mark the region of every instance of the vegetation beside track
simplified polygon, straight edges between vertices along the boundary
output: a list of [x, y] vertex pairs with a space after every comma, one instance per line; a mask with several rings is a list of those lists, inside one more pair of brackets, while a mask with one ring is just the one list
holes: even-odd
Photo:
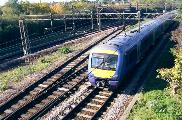
[[157, 120], [178, 120], [182, 119], [182, 66], [182, 47], [181, 43], [182, 43], [180, 28], [182, 32], [182, 25], [180, 25], [180, 27], [172, 33], [172, 38], [175, 42], [176, 44], [174, 47], [174, 42], [170, 41], [170, 42], [167, 47], [163, 50], [158, 62], [156, 66], [156, 70], [151, 72], [149, 78], [146, 82], [143, 87], [143, 90], [137, 103], [133, 108], [128, 119], [129, 120], [146, 120], [150, 119]]
[[83, 48], [84, 47], [84, 43], [79, 43], [81, 44], [69, 45], [61, 47], [55, 52], [49, 55], [43, 56], [39, 58], [31, 63], [27, 65], [18, 66], [18, 67], [0, 73], [0, 92], [4, 91], [5, 90], [12, 85], [17, 83], [24, 79], [27, 75], [35, 73], [40, 71], [46, 68], [50, 65], [59, 60], [64, 60], [66, 58], [66, 54], [77, 51], [78, 50]]

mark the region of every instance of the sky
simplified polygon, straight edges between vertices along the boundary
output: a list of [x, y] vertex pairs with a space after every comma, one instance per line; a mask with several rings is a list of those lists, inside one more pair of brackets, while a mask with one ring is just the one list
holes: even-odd
[[[55, 2], [59, 2], [63, 0], [41, 0], [42, 3], [43, 2], [49, 2], [49, 3], [54, 1]], [[5, 4], [3, 3], [5, 3], [9, 0], [0, 0], [0, 4], [1, 6]], [[32, 3], [39, 2], [40, 2], [40, 0], [27, 0], [28, 1]], [[26, 0], [21, 0], [24, 1], [26, 1]], [[20, 1], [22, 1], [20, 0], [18, 0]]]

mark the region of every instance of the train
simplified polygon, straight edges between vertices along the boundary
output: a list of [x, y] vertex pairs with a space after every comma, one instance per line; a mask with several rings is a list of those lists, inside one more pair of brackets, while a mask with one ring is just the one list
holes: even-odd
[[139, 27], [137, 27], [127, 32], [123, 33], [122, 33], [111, 39], [96, 46], [91, 50], [89, 54], [88, 67], [88, 79], [90, 83], [94, 86], [99, 87], [108, 87], [112, 89], [117, 89], [125, 78], [125, 76], [129, 74], [132, 70], [145, 56], [148, 52], [151, 47], [155, 45], [158, 39], [169, 27], [173, 22], [173, 19], [177, 13], [176, 11], [172, 11], [163, 14], [155, 19], [145, 23], [141, 26], [139, 31]]

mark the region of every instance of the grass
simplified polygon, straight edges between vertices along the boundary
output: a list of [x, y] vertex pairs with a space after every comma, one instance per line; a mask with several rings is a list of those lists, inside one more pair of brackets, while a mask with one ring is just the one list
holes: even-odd
[[9, 84], [16, 83], [20, 81], [26, 76], [33, 73], [38, 72], [46, 68], [51, 64], [59, 60], [63, 59], [66, 55], [72, 51], [76, 50], [76, 46], [63, 46], [65, 47], [61, 47], [55, 52], [50, 55], [47, 55], [39, 58], [33, 62], [27, 65], [23, 66], [19, 66], [17, 67], [4, 72], [1, 72], [0, 75], [0, 92], [1, 92], [7, 89]]
[[[182, 89], [178, 92], [179, 94], [175, 96], [172, 96], [170, 91], [169, 84], [164, 80], [157, 78], [158, 73], [157, 73], [155, 69], [150, 75], [149, 79], [148, 79], [144, 85], [144, 87], [143, 91], [140, 96], [140, 100], [135, 104], [128, 118], [128, 120], [182, 120]], [[165, 68], [170, 68], [175, 65], [174, 64], [173, 62], [174, 60], [172, 55], [170, 52], [170, 48], [173, 47], [173, 43], [171, 42], [166, 49], [167, 50], [164, 50], [159, 58], [159, 60], [157, 63], [156, 69]]]

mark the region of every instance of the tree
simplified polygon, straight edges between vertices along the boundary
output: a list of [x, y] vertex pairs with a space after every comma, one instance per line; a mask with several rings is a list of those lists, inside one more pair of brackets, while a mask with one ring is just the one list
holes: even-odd
[[[172, 40], [177, 44], [175, 49], [172, 49], [171, 51], [175, 57], [175, 63], [174, 67], [173, 67], [169, 69], [165, 69], [163, 68], [158, 70], [159, 74], [159, 76], [157, 76], [165, 80], [170, 83], [170, 87], [172, 88], [172, 93], [173, 95], [177, 93], [176, 92], [181, 86], [182, 88], [182, 34], [181, 36], [182, 28], [182, 23], [179, 27], [179, 28], [172, 32]], [[182, 12], [181, 13], [182, 15]]]
[[0, 9], [0, 16], [4, 15], [3, 14], [3, 12], [1, 8]]
[[20, 7], [18, 3], [17, 4], [17, 0], [10, 0], [6, 3], [5, 4], [2, 8], [3, 16], [18, 16], [20, 13]]
[[58, 13], [56, 14], [60, 13], [64, 13], [65, 12], [64, 5], [59, 4], [61, 3], [57, 3], [51, 6], [51, 11], [54, 13]]
[[25, 14], [27, 14], [25, 15], [30, 14], [30, 10], [31, 6], [30, 2], [26, 1], [21, 1], [20, 3], [21, 13]]
[[18, 0], [8, 0], [8, 3], [11, 4], [17, 4]]
[[170, 87], [172, 88], [172, 94], [175, 95], [176, 93], [176, 92], [182, 84], [182, 48], [178, 49], [180, 50], [173, 49], [172, 51], [176, 58], [175, 61], [175, 66], [173, 68], [167, 69], [161, 68], [163, 69], [158, 70], [159, 74], [159, 77], [165, 80], [170, 83]]
[[30, 9], [30, 14], [45, 14], [50, 13], [51, 10], [48, 3], [33, 3], [35, 4], [31, 4]]

